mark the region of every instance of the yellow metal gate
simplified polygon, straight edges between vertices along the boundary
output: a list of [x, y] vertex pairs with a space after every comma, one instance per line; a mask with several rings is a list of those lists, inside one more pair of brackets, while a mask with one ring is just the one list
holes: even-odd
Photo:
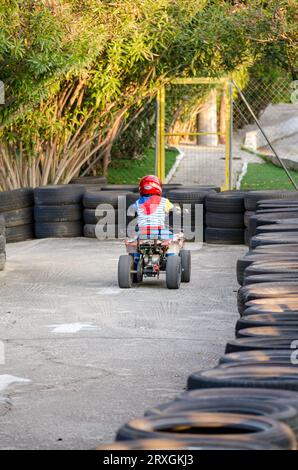
[[[224, 165], [222, 171], [222, 184], [220, 184], [222, 189], [232, 189], [232, 112], [232, 86], [230, 80], [226, 79], [192, 78], [179, 78], [171, 81], [170, 84], [175, 85], [214, 85], [223, 89], [226, 97], [225, 118], [225, 142], [223, 148], [223, 156], [220, 160], [224, 160]], [[165, 163], [166, 155], [165, 151], [166, 141], [167, 137], [197, 136], [205, 136], [214, 134], [219, 136], [221, 133], [217, 128], [217, 132], [207, 132], [201, 131], [195, 132], [181, 133], [166, 132], [165, 128], [166, 88], [163, 85], [158, 92], [157, 99], [157, 128], [156, 149], [155, 172], [164, 183], [166, 178], [165, 169]], [[208, 181], [209, 184], [214, 184], [214, 181]], [[204, 161], [208, 162], [208, 159]], [[212, 162], [210, 164], [212, 168]]]

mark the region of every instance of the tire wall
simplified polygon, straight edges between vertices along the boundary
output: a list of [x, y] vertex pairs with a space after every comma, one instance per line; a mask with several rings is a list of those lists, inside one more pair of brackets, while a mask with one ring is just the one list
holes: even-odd
[[37, 187], [34, 192], [35, 205], [34, 209], [35, 229], [35, 234], [36, 238], [61, 238], [78, 237], [82, 236], [83, 228], [83, 218], [82, 203], [85, 190], [84, 185], [74, 184], [68, 185]]
[[0, 216], [4, 217], [5, 223], [6, 242], [16, 242], [34, 238], [34, 191], [30, 188], [26, 188], [24, 189], [19, 189], [0, 193]]
[[[285, 257], [280, 264], [263, 260], [260, 264], [255, 260], [242, 270], [241, 279], [245, 282], [246, 276], [259, 270], [257, 275], [278, 276], [280, 280], [273, 282], [262, 282], [241, 287], [238, 294], [239, 313], [245, 318], [247, 309], [254, 309], [252, 317], [236, 324], [236, 337], [227, 343], [225, 355], [213, 370], [193, 372], [189, 377], [187, 384], [188, 391], [175, 400], [176, 426], [183, 428], [186, 424], [206, 428], [208, 419], [214, 424], [214, 418], [222, 426], [242, 423], [249, 435], [246, 443], [244, 431], [239, 441], [236, 436], [222, 440], [215, 433], [204, 441], [196, 434], [191, 442], [192, 448], [196, 445], [206, 448], [220, 445], [225, 448], [277, 449], [296, 449], [298, 432], [298, 369], [290, 366], [287, 355], [292, 340], [297, 338], [298, 282], [283, 279], [282, 263], [293, 263], [293, 251], [281, 250], [278, 236], [261, 232], [248, 256], [269, 245], [280, 249]], [[102, 216], [97, 210], [98, 204], [107, 204], [115, 210], [113, 222], [116, 228], [119, 224], [119, 195], [123, 195], [128, 206], [138, 198], [138, 193], [124, 189], [86, 190], [85, 185], [73, 185], [37, 188], [0, 193], [0, 270], [4, 269], [6, 256], [5, 251], [6, 241], [20, 241], [35, 236], [39, 238], [50, 237], [64, 237], [91, 236]], [[214, 190], [170, 189], [167, 196], [178, 204], [203, 202], [205, 213], [206, 243], [240, 243], [244, 241], [245, 213], [248, 221], [254, 211], [258, 215], [258, 202], [260, 198], [264, 199], [264, 193], [255, 195], [236, 192], [218, 193]], [[151, 437], [155, 437], [154, 419], [137, 420], [137, 426], [129, 423], [118, 432], [118, 439], [135, 439], [142, 437], [142, 427], [148, 430], [151, 422]], [[253, 403], [260, 416], [255, 416], [248, 426], [246, 413], [250, 413], [247, 401]], [[207, 398], [211, 400], [202, 418], [198, 404], [199, 395], [207, 404]], [[296, 231], [287, 236], [288, 243], [297, 247], [298, 237]], [[294, 278], [298, 276], [296, 263], [286, 265], [288, 271], [292, 271]], [[276, 307], [287, 314], [283, 317], [274, 317]], [[221, 414], [222, 399], [231, 413]], [[179, 408], [179, 404], [186, 403], [191, 416]], [[263, 308], [269, 310], [267, 317], [259, 318]], [[271, 406], [261, 408], [260, 402], [265, 401]], [[170, 436], [175, 440], [181, 438], [172, 431]], [[219, 389], [229, 389], [229, 393], [215, 392]], [[233, 405], [238, 409], [233, 422]], [[291, 198], [287, 193], [282, 193], [282, 199]], [[171, 429], [172, 417], [166, 426]], [[255, 433], [249, 431], [252, 424], [255, 428]], [[236, 358], [226, 357], [230, 354], [236, 354]], [[243, 400], [234, 405], [240, 396]], [[243, 366], [243, 360], [251, 362]], [[274, 364], [274, 374], [270, 371]], [[243, 353], [247, 356], [244, 360]]]
[[[4, 216], [6, 228], [6, 242], [24, 241], [31, 238], [60, 237], [76, 237], [81, 236], [103, 238], [124, 238], [130, 234], [128, 227], [133, 226], [134, 217], [122, 216], [119, 224], [118, 199], [120, 195], [124, 197], [128, 206], [138, 198], [138, 187], [134, 185], [107, 185], [105, 179], [101, 177], [74, 178], [73, 184], [41, 187], [34, 190], [29, 188], [0, 193], [0, 214]], [[248, 244], [258, 230], [258, 224], [272, 223], [272, 217], [265, 212], [273, 208], [270, 200], [274, 197], [279, 203], [274, 210], [290, 212], [278, 215], [282, 218], [292, 217], [298, 206], [298, 197], [296, 192], [288, 191], [253, 191], [249, 192], [235, 191], [220, 192], [217, 186], [192, 186], [164, 185], [164, 196], [169, 198], [181, 210], [181, 227], [186, 234], [191, 233], [187, 241], [194, 241], [195, 223], [197, 223], [195, 207], [199, 204], [203, 209], [200, 230], [205, 242], [213, 244]], [[114, 215], [111, 211], [95, 213], [99, 204], [106, 204], [113, 208]], [[173, 222], [170, 215], [169, 221], [170, 227]], [[285, 203], [289, 200], [290, 210]], [[259, 204], [262, 213], [257, 212]], [[187, 210], [182, 210], [187, 204]]]
[[206, 199], [206, 218], [205, 239], [207, 243], [216, 244], [243, 244], [244, 242], [245, 229], [244, 224], [244, 202], [245, 192], [239, 191], [226, 191], [221, 193], [208, 195]]
[[[255, 446], [262, 445], [268, 450], [272, 446], [297, 449], [298, 425], [298, 368], [291, 363], [291, 342], [298, 336], [298, 230], [294, 230], [294, 219], [279, 232], [276, 218], [271, 213], [271, 224], [276, 223], [276, 234], [269, 225], [259, 226], [259, 239], [255, 249], [251, 244], [250, 251], [237, 262], [237, 279], [241, 285], [253, 275], [255, 284], [246, 284], [238, 291], [238, 306], [241, 317], [237, 322], [235, 329], [235, 337], [227, 343], [225, 352], [214, 369], [195, 372], [189, 376], [187, 383], [188, 391], [169, 402], [158, 405], [145, 413], [145, 417], [131, 421], [120, 428], [116, 437], [120, 444], [127, 443], [127, 449], [140, 448], [145, 444], [137, 443], [136, 439], [160, 437], [160, 430], [171, 433], [163, 436], [179, 442], [186, 442], [187, 438], [177, 432], [179, 428], [183, 429], [191, 425], [196, 425], [196, 433], [187, 435], [195, 448], [207, 449], [209, 444], [220, 445], [220, 436], [214, 436], [206, 441], [200, 435], [200, 427], [202, 418], [205, 426], [209, 418], [219, 428], [223, 425], [221, 412], [232, 413], [238, 423], [244, 424], [245, 419], [252, 415], [272, 420], [270, 433], [266, 437], [256, 432], [249, 445]], [[242, 206], [233, 201], [231, 205], [229, 200], [233, 196], [207, 195], [206, 200], [206, 240], [212, 243], [229, 243], [231, 239], [237, 241], [237, 237], [232, 238], [233, 230], [243, 230], [248, 226], [249, 218], [255, 214], [259, 216], [258, 197], [264, 197], [264, 191], [259, 194], [251, 195], [245, 208], [245, 194], [242, 200]], [[237, 449], [237, 437], [230, 436], [223, 446], [226, 450], [230, 444]], [[291, 230], [287, 243], [277, 241], [287, 230]], [[271, 432], [276, 424], [282, 425], [283, 431]], [[246, 437], [244, 432], [240, 437], [241, 445], [245, 445]], [[222, 228], [221, 239], [219, 233]], [[275, 191], [274, 197], [278, 197]]]

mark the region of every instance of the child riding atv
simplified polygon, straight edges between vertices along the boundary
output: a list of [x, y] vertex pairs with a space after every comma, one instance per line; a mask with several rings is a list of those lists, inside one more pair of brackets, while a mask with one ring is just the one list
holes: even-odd
[[180, 282], [189, 282], [191, 269], [190, 250], [183, 250], [184, 242], [184, 237], [182, 233], [174, 234], [166, 225], [166, 218], [170, 211], [174, 210], [173, 204], [167, 199], [162, 196], [162, 185], [159, 179], [153, 175], [149, 175], [142, 178], [139, 184], [140, 197], [130, 209], [129, 215], [133, 215], [137, 214], [137, 221], [138, 233], [136, 237], [126, 241], [126, 247], [128, 254], [120, 256], [118, 267], [118, 283], [120, 288], [127, 288], [131, 287], [133, 283], [139, 283], [143, 281], [143, 276], [150, 277], [159, 277], [160, 272], [166, 272], [166, 284], [169, 289], [178, 289], [180, 286]]

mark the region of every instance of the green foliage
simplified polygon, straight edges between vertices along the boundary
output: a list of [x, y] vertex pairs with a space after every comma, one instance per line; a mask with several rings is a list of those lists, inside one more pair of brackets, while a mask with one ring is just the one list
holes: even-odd
[[[145, 174], [154, 174], [155, 166], [155, 151], [152, 149], [147, 149], [143, 156], [138, 158], [123, 158], [113, 159], [109, 168], [108, 178], [108, 182], [112, 184], [131, 184], [138, 183]], [[174, 150], [166, 150], [166, 174], [169, 172], [176, 160], [178, 153]]]
[[133, 113], [133, 110], [130, 111], [127, 121], [123, 123], [123, 127], [120, 135], [113, 145], [111, 153], [112, 160], [119, 158], [127, 158], [138, 159], [142, 158], [150, 147], [154, 147], [155, 143], [156, 117], [156, 104], [154, 100], [147, 102], [139, 111], [139, 113]]
[[[131, 156], [143, 154], [152, 139], [153, 127], [148, 128], [145, 122], [151, 122], [152, 113], [139, 114], [145, 103], [152, 101], [159, 87], [175, 76], [204, 76], [219, 77], [238, 73], [265, 56], [293, 73], [297, 57], [297, 21], [296, 0], [235, 2], [220, 0], [118, 0], [2, 0], [0, 7], [0, 59], [1, 79], [5, 82], [7, 103], [0, 111], [0, 186], [9, 188], [27, 184], [35, 185], [50, 182], [66, 182], [81, 171], [87, 172], [99, 164], [105, 173], [111, 160], [111, 148], [124, 130], [128, 141], [118, 141], [114, 156], [125, 151]], [[185, 102], [189, 102], [190, 109], [196, 105], [197, 96], [191, 90], [173, 95], [171, 114]], [[133, 131], [141, 128], [133, 145]], [[126, 125], [133, 122], [129, 137]], [[143, 142], [141, 149], [137, 150], [137, 143]]]
[[[249, 163], [248, 165], [247, 172], [244, 177], [241, 184], [241, 189], [261, 190], [262, 189], [277, 189], [294, 190], [293, 186], [291, 182], [282, 168], [276, 166], [271, 163], [266, 163], [262, 164], [256, 163]], [[291, 175], [298, 185], [298, 174], [294, 171], [290, 171]]]

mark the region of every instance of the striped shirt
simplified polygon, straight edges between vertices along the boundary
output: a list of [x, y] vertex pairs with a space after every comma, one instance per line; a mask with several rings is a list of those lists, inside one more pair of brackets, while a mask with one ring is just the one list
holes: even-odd
[[173, 204], [166, 198], [154, 195], [152, 196], [143, 196], [137, 200], [133, 207], [137, 213], [137, 221], [141, 232], [143, 228], [144, 229], [164, 229], [166, 216], [173, 208]]

